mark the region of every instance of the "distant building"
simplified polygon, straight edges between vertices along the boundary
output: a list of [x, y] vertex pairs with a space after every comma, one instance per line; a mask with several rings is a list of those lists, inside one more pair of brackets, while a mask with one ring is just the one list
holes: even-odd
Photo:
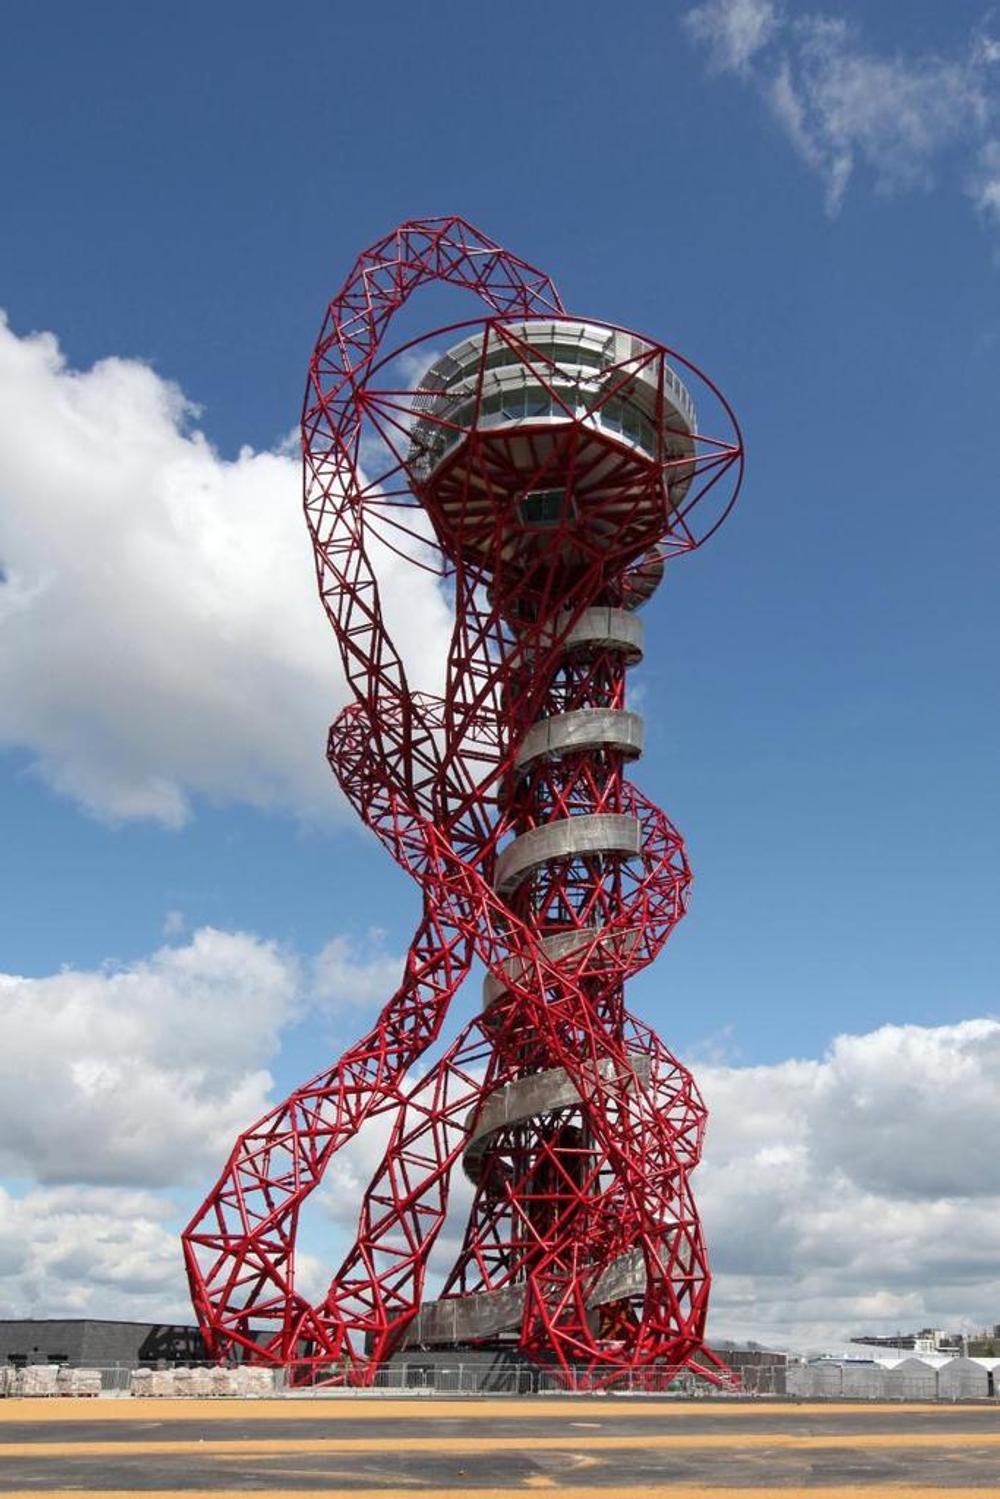
[[200, 1362], [207, 1357], [200, 1330], [192, 1326], [92, 1319], [25, 1319], [21, 1320], [0, 1320], [0, 1364], [56, 1363], [107, 1367], [119, 1364]]
[[977, 1330], [969, 1335], [966, 1341], [966, 1353], [972, 1357], [1000, 1358], [1000, 1324], [994, 1324]]
[[850, 1339], [852, 1344], [910, 1352], [919, 1354], [936, 1353], [962, 1354], [965, 1350], [962, 1333], [926, 1328], [918, 1332], [889, 1335], [862, 1335]]

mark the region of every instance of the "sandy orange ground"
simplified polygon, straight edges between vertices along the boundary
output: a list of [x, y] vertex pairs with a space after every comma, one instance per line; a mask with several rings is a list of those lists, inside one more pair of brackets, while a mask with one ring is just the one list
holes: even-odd
[[[771, 1495], [794, 1499], [811, 1492], [825, 1499], [942, 1499], [947, 1493], [967, 1499], [1000, 1499], [1000, 1483], [980, 1484], [980, 1476], [1000, 1472], [1000, 1406], [922, 1404], [634, 1401], [627, 1399], [398, 1399], [337, 1397], [272, 1400], [102, 1399], [11, 1399], [0, 1402], [0, 1499], [54, 1499], [70, 1488], [93, 1499], [129, 1499], [137, 1489], [91, 1487], [91, 1482], [128, 1484], [139, 1458], [144, 1476], [163, 1483], [182, 1471], [200, 1485], [214, 1474], [212, 1487], [141, 1489], [141, 1499], [244, 1499], [248, 1482], [256, 1499], [286, 1499], [293, 1493], [320, 1499], [398, 1499], [417, 1492], [439, 1499], [513, 1499], [514, 1493], [551, 1493], [565, 1499], [750, 1499]], [[914, 1455], [926, 1453], [936, 1485], [894, 1481], [886, 1476], [845, 1486], [822, 1453], [877, 1457], [883, 1475], [901, 1452], [908, 1454], [899, 1477], [912, 1478]], [[744, 1452], [754, 1475], [786, 1473], [784, 1485], [721, 1485], [681, 1478], [696, 1454], [725, 1466]], [[406, 1478], [390, 1487], [332, 1488], [338, 1456], [367, 1485], [380, 1464], [370, 1455], [401, 1454]], [[568, 1455], [571, 1468], [562, 1478], [520, 1469], [503, 1488], [490, 1485], [511, 1466], [506, 1454], [536, 1454], [543, 1468], [545, 1452]], [[630, 1482], [626, 1453], [662, 1453], [664, 1477], [673, 1460], [676, 1482]], [[906, 1430], [870, 1430], [872, 1418], [911, 1417]], [[284, 1426], [289, 1435], [247, 1436], [258, 1420]], [[488, 1451], [491, 1464], [479, 1469], [488, 1483], [470, 1488], [466, 1477]], [[273, 1487], [285, 1475], [314, 1480], [315, 1487]], [[728, 1430], [706, 1429], [701, 1418], [741, 1419]], [[832, 1483], [810, 1482], [812, 1453]], [[31, 1488], [3, 1489], [5, 1462], [13, 1481]], [[57, 1422], [63, 1429], [49, 1441], [42, 1428]], [[227, 1436], [226, 1422], [242, 1422], [240, 1435]], [[189, 1425], [171, 1441], [170, 1422]], [[392, 1431], [392, 1422], [407, 1422], [408, 1436]], [[200, 1424], [208, 1429], [203, 1439], [191, 1439]], [[448, 1471], [449, 1481], [435, 1482], [432, 1474]], [[597, 1481], [580, 1484], [587, 1468]]]
[[[855, 1417], [917, 1412], [928, 1417], [955, 1415], [956, 1406], [939, 1403], [788, 1403], [764, 1400], [647, 1401], [623, 1397], [528, 1400], [469, 1397], [453, 1400], [434, 1398], [387, 1399], [378, 1397], [336, 1396], [273, 1399], [69, 1398], [6, 1399], [0, 1402], [0, 1422], [137, 1421], [219, 1421], [258, 1418], [271, 1420], [404, 1419], [541, 1419], [612, 1417], [661, 1420], [666, 1415], [690, 1417], [752, 1416], [798, 1420], [841, 1415]], [[995, 1409], [1000, 1432], [1000, 1406], [989, 1407], [972, 1406], [968, 1409]]]

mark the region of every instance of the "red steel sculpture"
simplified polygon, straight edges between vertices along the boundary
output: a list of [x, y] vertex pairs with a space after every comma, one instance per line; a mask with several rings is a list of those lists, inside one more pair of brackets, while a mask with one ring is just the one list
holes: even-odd
[[[624, 981], [653, 960], [684, 911], [690, 876], [681, 835], [625, 776], [642, 747], [642, 719], [627, 706], [626, 671], [643, 657], [639, 607], [661, 582], [666, 560], [700, 545], [731, 509], [742, 477], [742, 439], [726, 399], [686, 360], [646, 336], [567, 314], [550, 280], [456, 216], [408, 222], [363, 253], [328, 309], [311, 362], [302, 422], [306, 507], [321, 597], [335, 632], [351, 696], [329, 733], [328, 760], [348, 800], [422, 889], [422, 913], [398, 988], [365, 1038], [240, 1136], [217, 1184], [183, 1236], [194, 1305], [211, 1353], [286, 1366], [296, 1381], [366, 1383], [393, 1352], [414, 1347], [507, 1346], [560, 1371], [568, 1386], [600, 1387], [635, 1371], [692, 1367], [722, 1382], [728, 1373], [703, 1344], [710, 1274], [689, 1178], [698, 1161], [707, 1113], [690, 1074], [625, 1006]], [[357, 1239], [320, 1301], [296, 1289], [295, 1250], [300, 1208], [365, 1119], [392, 1113], [390, 1144], [362, 1202]], [[375, 563], [386, 547], [439, 574], [453, 601], [453, 624], [443, 696], [415, 692], [383, 621]], [[383, 353], [388, 323], [417, 288], [438, 281], [476, 293], [488, 313]], [[446, 1218], [450, 1172], [459, 1161], [475, 1192], [462, 1247], [436, 1299], [422, 1298], [428, 1255]], [[476, 956], [486, 968], [482, 1010], [424, 1071], [413, 1065], [439, 1036], [446, 1012]], [[400, 371], [425, 369], [414, 390]]]

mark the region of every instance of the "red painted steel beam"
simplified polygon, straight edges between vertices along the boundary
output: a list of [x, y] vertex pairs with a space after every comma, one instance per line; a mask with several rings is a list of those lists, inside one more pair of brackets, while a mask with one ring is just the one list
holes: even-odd
[[[721, 523], [737, 496], [743, 464], [741, 435], [724, 397], [690, 363], [649, 338], [567, 315], [550, 280], [457, 217], [408, 222], [363, 253], [328, 310], [311, 360], [302, 420], [305, 503], [320, 596], [336, 637], [351, 699], [330, 730], [328, 760], [349, 802], [421, 888], [423, 909], [399, 985], [366, 1037], [240, 1136], [217, 1183], [182, 1236], [194, 1308], [212, 1354], [286, 1366], [297, 1381], [366, 1383], [393, 1352], [448, 1325], [459, 1342], [511, 1342], [577, 1387], [597, 1387], [638, 1371], [689, 1367], [722, 1382], [729, 1374], [703, 1346], [710, 1273], [689, 1177], [699, 1158], [706, 1112], [690, 1074], [625, 1007], [625, 980], [654, 959], [684, 911], [690, 876], [681, 836], [627, 778], [628, 736], [579, 733], [624, 711], [636, 630], [620, 621], [661, 579], [664, 560], [696, 547]], [[377, 1113], [392, 1114], [390, 1145], [363, 1199], [356, 1241], [319, 1302], [295, 1287], [298, 1213], [338, 1151]], [[377, 558], [383, 546], [440, 575], [452, 592], [453, 630], [443, 697], [414, 692], [382, 614]], [[418, 288], [437, 281], [476, 295], [488, 315], [384, 352], [391, 319]], [[463, 1243], [439, 1299], [424, 1299], [427, 1258], [447, 1215], [450, 1174], [464, 1155], [476, 1189]], [[490, 972], [492, 1000], [422, 1076], [410, 1071], [435, 1038], [475, 955]], [[471, 352], [463, 375], [438, 362], [413, 394], [398, 369], [444, 341]], [[502, 888], [494, 885], [498, 849], [525, 837], [534, 853]], [[565, 339], [585, 335], [602, 348], [600, 375], [576, 370]], [[696, 425], [688, 385], [719, 422], [712, 436]], [[518, 757], [529, 729], [543, 721], [545, 752]]]

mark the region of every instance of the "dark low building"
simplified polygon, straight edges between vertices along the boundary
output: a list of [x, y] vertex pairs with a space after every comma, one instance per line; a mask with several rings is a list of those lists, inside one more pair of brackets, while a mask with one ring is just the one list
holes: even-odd
[[207, 1357], [199, 1328], [189, 1326], [91, 1319], [25, 1319], [21, 1320], [0, 1320], [0, 1364], [65, 1363], [97, 1367], [142, 1364], [199, 1362]]

